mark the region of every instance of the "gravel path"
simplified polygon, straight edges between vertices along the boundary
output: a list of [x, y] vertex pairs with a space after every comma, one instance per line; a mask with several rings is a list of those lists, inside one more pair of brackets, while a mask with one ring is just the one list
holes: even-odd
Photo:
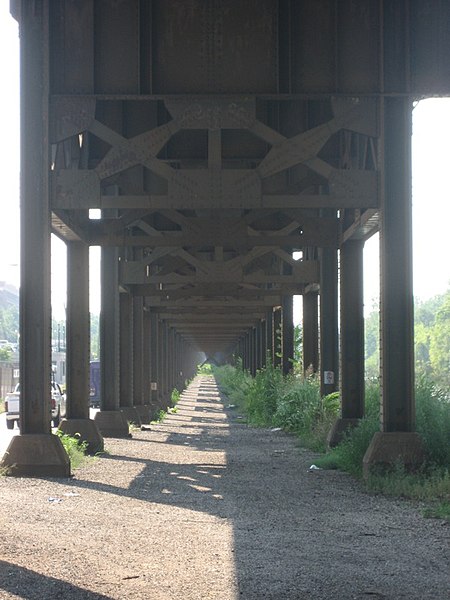
[[177, 413], [126, 440], [106, 439], [108, 454], [76, 472], [71, 480], [0, 478], [0, 599], [58, 599], [243, 600], [390, 599], [445, 600], [450, 598], [449, 527], [441, 521], [422, 519], [419, 510], [408, 503], [365, 494], [360, 485], [345, 474], [328, 471], [307, 472], [316, 455], [297, 447], [294, 439], [280, 432], [247, 428], [218, 392], [212, 377], [198, 377], [182, 396]]

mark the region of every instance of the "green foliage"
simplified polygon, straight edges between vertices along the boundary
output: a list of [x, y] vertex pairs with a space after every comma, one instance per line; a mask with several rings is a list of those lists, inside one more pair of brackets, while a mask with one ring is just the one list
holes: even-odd
[[10, 347], [6, 347], [6, 346], [0, 348], [0, 361], [10, 361], [12, 356], [12, 351]]
[[151, 424], [157, 424], [163, 421], [166, 415], [166, 411], [162, 410], [164, 409], [159, 409], [161, 410], [158, 410], [153, 419], [151, 422]]
[[180, 393], [178, 389], [174, 388], [171, 393], [171, 402], [172, 406], [174, 406], [179, 402], [181, 394]]
[[19, 306], [12, 304], [0, 310], [0, 339], [5, 339], [11, 341], [17, 341], [18, 337], [19, 327]]
[[254, 378], [240, 368], [227, 366], [216, 368], [214, 372], [221, 388], [238, 408], [246, 414], [249, 423], [256, 426], [276, 426], [293, 433], [301, 438], [302, 444], [317, 450], [324, 450], [327, 435], [332, 423], [339, 411], [339, 394], [332, 394], [324, 398], [320, 398], [320, 384], [315, 376], [305, 377], [296, 373], [284, 378], [280, 370], [268, 362], [266, 368], [260, 370]]
[[56, 434], [60, 439], [62, 444], [70, 459], [71, 464], [72, 468], [79, 468], [88, 458], [86, 454], [88, 443], [85, 441], [80, 441], [80, 434], [75, 434], [73, 437], [66, 434], [57, 429]]
[[424, 512], [424, 517], [429, 518], [434, 518], [443, 519], [450, 522], [450, 501], [447, 500], [432, 506], [428, 507]]
[[450, 400], [427, 376], [423, 376], [416, 382], [416, 430], [420, 434], [424, 444], [428, 463], [441, 467], [450, 467]]
[[[416, 428], [424, 443], [427, 461], [419, 473], [408, 473], [401, 464], [397, 465], [389, 472], [377, 475], [371, 475], [368, 480], [368, 487], [373, 491], [425, 501], [434, 501], [435, 505], [429, 509], [429, 516], [438, 516], [448, 519], [450, 491], [450, 477], [449, 473], [450, 457], [450, 403], [443, 393], [425, 376], [418, 380], [416, 387]], [[380, 391], [377, 384], [371, 382], [366, 389], [366, 414], [358, 426], [348, 432], [341, 443], [328, 454], [315, 462], [318, 466], [329, 469], [338, 468], [357, 476], [362, 476], [362, 460], [374, 433], [379, 430], [379, 401]]]
[[212, 365], [209, 363], [203, 363], [202, 365], [198, 365], [197, 369], [197, 373], [201, 375], [212, 375], [213, 371]]

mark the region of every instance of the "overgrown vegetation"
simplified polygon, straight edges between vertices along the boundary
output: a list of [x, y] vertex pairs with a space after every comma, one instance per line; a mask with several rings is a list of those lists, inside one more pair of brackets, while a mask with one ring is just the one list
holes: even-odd
[[[326, 438], [332, 423], [339, 413], [339, 395], [335, 393], [321, 398], [319, 383], [315, 376], [304, 377], [297, 373], [284, 378], [279, 369], [270, 365], [258, 372], [254, 378], [242, 369], [242, 365], [239, 360], [236, 367], [226, 366], [214, 368], [214, 372], [221, 387], [232, 402], [246, 415], [248, 423], [255, 426], [279, 427], [298, 436], [301, 444], [317, 451], [324, 452], [326, 448]], [[401, 496], [431, 503], [425, 515], [450, 519], [450, 402], [443, 392], [425, 376], [418, 378], [416, 389], [416, 427], [422, 438], [426, 454], [426, 461], [419, 473], [410, 474], [400, 464], [388, 473], [370, 477], [367, 483], [369, 490], [390, 495]], [[375, 432], [379, 431], [380, 390], [378, 382], [369, 381], [366, 386], [365, 416], [354, 429], [350, 430], [339, 445], [315, 462], [322, 468], [338, 468], [346, 471], [357, 477], [361, 477], [363, 457]]]
[[[448, 358], [450, 354], [450, 289], [444, 294], [439, 295], [425, 301], [415, 300], [415, 325], [414, 329], [415, 349], [415, 364], [416, 374], [420, 377], [424, 375], [432, 379], [439, 388], [448, 392], [450, 388], [450, 362]], [[379, 312], [378, 307], [374, 305], [374, 309], [365, 320], [366, 342], [365, 352], [366, 364], [366, 376], [370, 379], [378, 379], [379, 373]]]
[[56, 434], [60, 439], [62, 444], [70, 459], [72, 468], [79, 468], [85, 461], [89, 459], [87, 455], [87, 450], [88, 442], [80, 440], [80, 435], [76, 433], [73, 437], [66, 434], [57, 429]]
[[333, 421], [337, 417], [339, 409], [339, 397], [337, 393], [321, 398], [318, 378], [314, 375], [304, 377], [296, 373], [284, 378], [279, 368], [268, 363], [267, 367], [259, 371], [254, 378], [242, 370], [240, 361], [236, 368], [227, 365], [213, 369], [220, 386], [228, 396], [233, 404], [237, 405], [246, 416], [248, 423], [255, 426], [280, 427], [298, 436], [302, 444], [316, 451], [325, 451], [327, 435]]

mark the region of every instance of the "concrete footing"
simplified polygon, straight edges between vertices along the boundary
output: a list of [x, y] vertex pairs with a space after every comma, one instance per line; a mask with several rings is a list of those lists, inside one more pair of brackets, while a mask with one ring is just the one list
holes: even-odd
[[140, 427], [142, 423], [138, 412], [136, 408], [137, 407], [121, 407], [120, 411], [121, 411], [127, 421], [127, 422], [131, 423], [136, 426]]
[[422, 441], [418, 433], [412, 432], [376, 432], [363, 458], [363, 473], [365, 478], [374, 472], [395, 467], [396, 463], [404, 466], [406, 470], [416, 470], [423, 462], [425, 456]]
[[151, 420], [152, 412], [152, 408], [148, 405], [136, 405], [135, 408], [140, 420], [141, 424], [149, 424]]
[[25, 434], [13, 437], [0, 464], [0, 468], [5, 470], [7, 475], [23, 477], [50, 477], [67, 478], [71, 476], [70, 462], [69, 458], [58, 436], [51, 434]]
[[95, 416], [94, 421], [103, 437], [107, 437], [126, 438], [131, 437], [128, 424], [127, 419], [121, 410], [115, 411], [99, 411]]
[[96, 423], [91, 419], [63, 419], [59, 426], [59, 430], [65, 434], [74, 437], [78, 437], [79, 435], [80, 442], [87, 442], [87, 450], [88, 454], [95, 454], [104, 450], [104, 441]]
[[346, 431], [349, 429], [357, 426], [360, 420], [356, 418], [338, 418], [333, 425], [328, 434], [327, 439], [327, 446], [330, 448], [337, 446], [342, 440]]

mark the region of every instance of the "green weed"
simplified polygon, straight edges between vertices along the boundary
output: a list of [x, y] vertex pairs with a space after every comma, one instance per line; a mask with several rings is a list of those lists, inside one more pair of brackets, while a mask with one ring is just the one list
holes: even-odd
[[57, 429], [56, 434], [60, 439], [62, 444], [70, 459], [72, 468], [79, 468], [88, 458], [86, 454], [88, 443], [80, 440], [80, 434], [75, 434], [73, 437], [66, 434]]
[[171, 402], [172, 406], [174, 406], [179, 402], [181, 395], [180, 391], [176, 388], [174, 388], [171, 393]]

